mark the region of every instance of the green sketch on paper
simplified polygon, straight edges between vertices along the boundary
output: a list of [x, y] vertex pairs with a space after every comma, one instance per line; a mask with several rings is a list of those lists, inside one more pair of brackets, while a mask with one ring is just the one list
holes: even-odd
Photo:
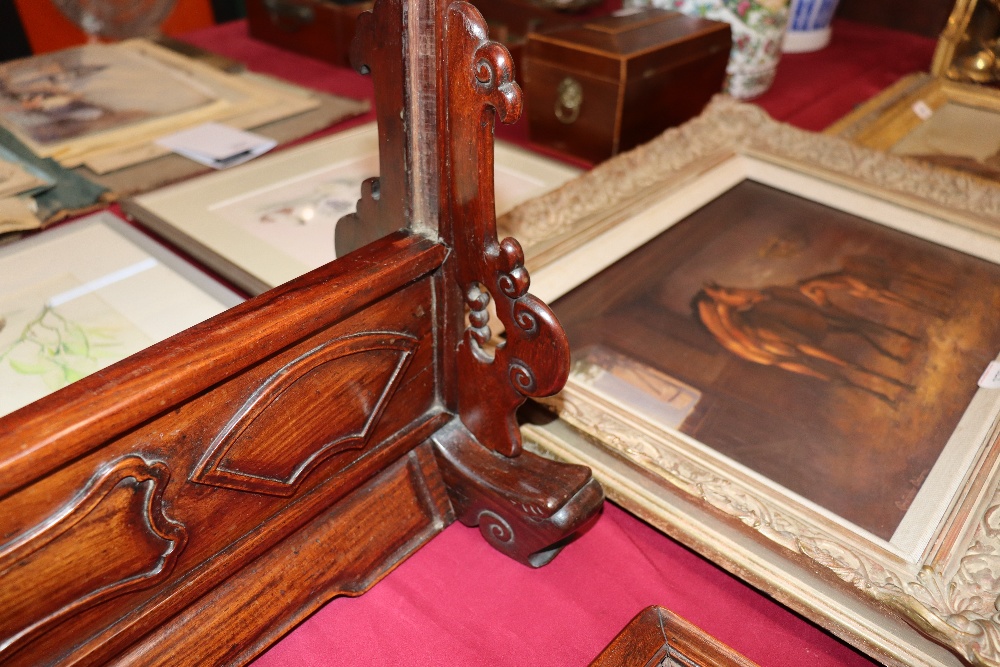
[[[58, 389], [83, 377], [96, 370], [102, 358], [113, 357], [116, 344], [113, 330], [97, 327], [86, 327], [64, 316], [56, 309], [45, 305], [39, 314], [27, 323], [16, 340], [0, 351], [0, 360], [18, 374], [39, 376], [51, 390]], [[6, 323], [6, 318], [0, 317], [0, 330]]]
[[4, 415], [47, 395], [148, 346], [153, 341], [129, 319], [96, 293], [85, 294], [55, 306], [49, 301], [53, 296], [79, 286], [81, 282], [65, 275], [27, 286], [18, 292], [0, 297], [0, 415]]

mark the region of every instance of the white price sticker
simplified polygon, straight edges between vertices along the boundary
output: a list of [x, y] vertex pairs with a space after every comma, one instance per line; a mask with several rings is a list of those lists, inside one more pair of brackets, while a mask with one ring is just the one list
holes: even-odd
[[987, 389], [995, 389], [1000, 388], [1000, 362], [996, 361], [991, 361], [987, 368], [983, 373], [979, 379], [978, 384], [979, 387]]
[[919, 100], [912, 105], [913, 112], [922, 120], [926, 121], [934, 114], [933, 110], [922, 100]]

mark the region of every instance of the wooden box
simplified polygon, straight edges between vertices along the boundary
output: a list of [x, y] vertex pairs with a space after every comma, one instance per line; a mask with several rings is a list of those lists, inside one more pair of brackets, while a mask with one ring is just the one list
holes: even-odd
[[731, 46], [729, 25], [656, 8], [618, 12], [606, 17], [529, 35], [524, 55], [524, 85], [530, 137], [536, 142], [596, 163], [649, 140], [665, 130], [698, 114], [714, 94], [721, 90]]
[[374, 0], [366, 0], [350, 3], [338, 3], [327, 0], [246, 0], [246, 11], [250, 36], [283, 48], [317, 58], [341, 66], [349, 66], [349, 47], [354, 34], [357, 15], [372, 8]]

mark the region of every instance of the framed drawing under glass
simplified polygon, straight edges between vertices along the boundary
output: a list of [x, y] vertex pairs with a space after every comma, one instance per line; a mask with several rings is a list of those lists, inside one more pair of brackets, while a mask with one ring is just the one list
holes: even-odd
[[241, 302], [242, 298], [111, 214], [100, 213], [0, 248], [0, 275], [5, 276], [0, 287], [0, 415], [4, 415]]
[[847, 139], [864, 146], [975, 174], [993, 180], [1000, 180], [1000, 90], [991, 87], [958, 82], [919, 73], [904, 78], [829, 127], [825, 133]]
[[701, 117], [512, 212], [500, 222], [523, 241], [534, 292], [551, 304], [570, 336], [574, 367], [565, 390], [524, 425], [525, 440], [556, 456], [590, 465], [612, 499], [889, 665], [1000, 664], [1000, 447], [1000, 394], [992, 365], [1000, 344], [1000, 187], [964, 174], [923, 165], [775, 123], [754, 107], [719, 98]]
[[[334, 229], [338, 219], [354, 211], [364, 180], [379, 173], [378, 138], [376, 125], [372, 123], [256, 160], [251, 163], [141, 195], [123, 202], [122, 209], [131, 217], [172, 242], [252, 294], [257, 294], [334, 260]], [[496, 204], [499, 214], [530, 198], [540, 195], [578, 176], [580, 170], [499, 141], [495, 150]]]

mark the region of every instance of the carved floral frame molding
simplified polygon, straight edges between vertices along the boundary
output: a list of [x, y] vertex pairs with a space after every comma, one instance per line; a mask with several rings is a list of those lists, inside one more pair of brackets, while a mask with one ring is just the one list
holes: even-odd
[[[571, 379], [565, 391], [550, 402], [566, 422], [641, 474], [653, 475], [656, 484], [711, 508], [798, 564], [820, 566], [822, 576], [857, 594], [868, 606], [897, 616], [971, 665], [1000, 665], [1000, 453], [996, 423], [976, 463], [975, 471], [960, 493], [966, 500], [954, 508], [918, 564], [886, 556], [826, 522], [809, 520], [762, 486], [706, 463], [688, 450], [576, 386]], [[719, 97], [696, 119], [602, 165], [560, 189], [516, 208], [498, 222], [523, 241], [528, 265], [535, 271], [565, 254], [703, 173], [706, 168], [738, 153], [799, 170], [881, 199], [934, 215], [994, 237], [1000, 236], [1000, 187], [976, 177], [869, 150], [834, 137], [807, 132], [771, 120], [760, 108]], [[532, 426], [526, 427], [526, 439], [563, 456], [574, 447]], [[874, 652], [902, 664], [915, 660], [913, 653], [895, 652], [891, 638]], [[598, 467], [585, 453], [572, 459]], [[669, 526], [667, 532], [683, 534], [687, 527]], [[622, 489], [608, 488], [609, 495], [621, 497]], [[709, 555], [722, 547], [707, 547]], [[702, 535], [687, 542], [702, 542]]]

